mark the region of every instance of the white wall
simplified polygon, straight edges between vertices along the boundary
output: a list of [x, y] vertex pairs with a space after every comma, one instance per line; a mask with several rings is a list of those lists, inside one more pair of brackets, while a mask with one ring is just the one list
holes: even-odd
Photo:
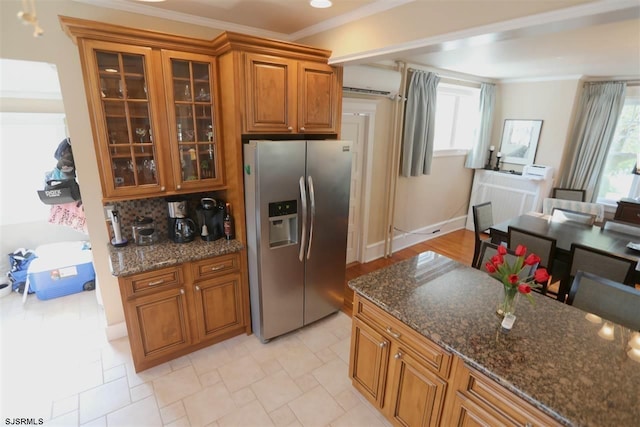
[[[554, 178], [557, 183], [562, 162], [565, 152], [565, 147], [572, 130], [575, 108], [582, 82], [576, 78], [574, 79], [548, 81], [503, 83], [498, 85], [498, 91], [496, 99], [496, 112], [492, 135], [492, 144], [499, 148], [505, 119], [538, 119], [543, 121], [540, 137], [535, 158], [535, 163], [554, 167]], [[503, 169], [521, 170], [522, 166], [505, 163]]]
[[[110, 274], [107, 247], [110, 238], [105, 225], [100, 183], [79, 54], [77, 47], [61, 28], [58, 15], [70, 16], [137, 28], [142, 28], [212, 40], [220, 31], [188, 24], [96, 7], [68, 0], [37, 1], [37, 14], [45, 35], [38, 38], [32, 37], [33, 27], [23, 25], [15, 16], [22, 8], [21, 0], [1, 0], [0, 5], [0, 54], [5, 58], [48, 62], [56, 65], [60, 78], [60, 84], [70, 137], [74, 142], [74, 155], [94, 258], [94, 264], [98, 278], [108, 327], [120, 328], [124, 320], [124, 316], [117, 279]], [[24, 166], [28, 168], [28, 159], [19, 159]]]

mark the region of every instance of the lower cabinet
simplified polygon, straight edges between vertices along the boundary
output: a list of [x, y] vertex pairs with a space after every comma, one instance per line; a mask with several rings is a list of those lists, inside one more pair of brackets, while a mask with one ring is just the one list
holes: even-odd
[[349, 373], [354, 387], [374, 405], [393, 425], [407, 427], [422, 426], [559, 426], [560, 424], [533, 406], [490, 379], [466, 365], [461, 358], [449, 353], [362, 297], [355, 295]]
[[242, 271], [240, 254], [231, 254], [199, 261], [189, 262], [174, 266], [119, 278], [120, 287], [131, 348], [136, 372], [152, 367], [204, 347], [242, 333], [250, 333], [247, 286]]
[[406, 426], [439, 426], [442, 417], [451, 356], [443, 350], [426, 342], [422, 343], [416, 333], [356, 295], [354, 307], [350, 362], [349, 370], [353, 385], [395, 425]]

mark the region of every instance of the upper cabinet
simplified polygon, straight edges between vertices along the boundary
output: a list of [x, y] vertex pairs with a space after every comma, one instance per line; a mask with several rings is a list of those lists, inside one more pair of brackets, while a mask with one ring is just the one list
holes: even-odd
[[218, 86], [215, 57], [207, 54], [212, 51], [205, 41], [182, 38], [69, 18], [61, 18], [64, 26], [77, 42], [80, 50], [103, 192], [104, 201], [164, 196], [183, 193], [226, 189], [222, 144], [218, 126], [220, 106], [217, 101]]
[[203, 55], [187, 54], [176, 51], [162, 50], [164, 80], [167, 103], [168, 122], [172, 155], [175, 190], [207, 190], [214, 186], [219, 186], [223, 184], [218, 146], [218, 133], [215, 126], [217, 105], [214, 81], [216, 70], [214, 58]]
[[90, 40], [83, 44], [87, 83], [93, 114], [94, 134], [97, 142], [96, 146], [105, 194], [110, 197], [119, 194], [126, 196], [140, 193], [155, 194], [165, 190], [169, 178], [162, 166], [169, 154], [158, 141], [161, 137], [162, 105], [155, 99], [159, 94], [154, 91], [158, 84], [153, 68], [152, 50], [144, 47], [126, 46], [107, 42]]
[[338, 110], [337, 97], [340, 92], [338, 71], [325, 63], [301, 61], [276, 56], [247, 53], [245, 58], [246, 94], [243, 133], [337, 133]]

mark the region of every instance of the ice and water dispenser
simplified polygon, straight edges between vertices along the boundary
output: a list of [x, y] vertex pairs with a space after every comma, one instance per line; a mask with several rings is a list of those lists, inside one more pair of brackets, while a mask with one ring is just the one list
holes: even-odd
[[297, 228], [298, 230], [297, 200], [291, 200], [289, 201], [282, 201], [269, 203], [269, 247], [273, 248], [298, 244]]

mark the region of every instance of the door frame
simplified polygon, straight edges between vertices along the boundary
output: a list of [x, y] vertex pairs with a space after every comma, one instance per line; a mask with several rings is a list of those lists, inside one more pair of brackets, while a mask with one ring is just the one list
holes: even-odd
[[369, 212], [371, 189], [373, 154], [375, 122], [376, 113], [379, 101], [371, 99], [351, 98], [343, 98], [342, 115], [361, 115], [365, 116], [366, 122], [366, 133], [364, 142], [363, 153], [364, 156], [361, 181], [363, 186], [361, 194], [360, 207], [359, 212], [355, 213], [361, 218], [357, 242], [358, 252], [357, 261], [364, 264], [366, 257], [366, 245], [368, 240]]

